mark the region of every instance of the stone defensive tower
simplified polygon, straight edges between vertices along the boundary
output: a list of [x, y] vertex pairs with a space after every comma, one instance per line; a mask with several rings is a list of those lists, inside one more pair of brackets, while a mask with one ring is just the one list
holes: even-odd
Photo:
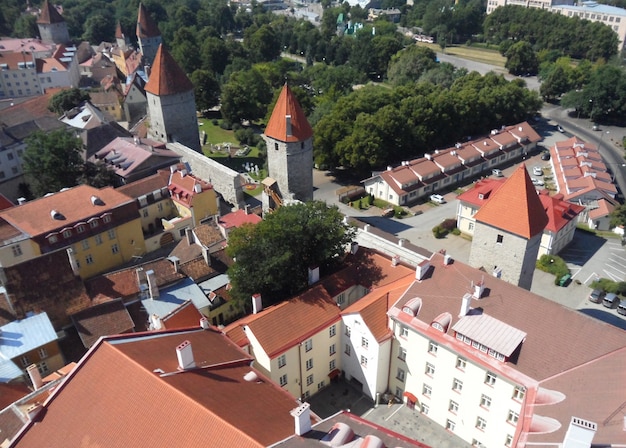
[[143, 56], [145, 65], [151, 66], [156, 56], [157, 51], [162, 42], [161, 32], [156, 24], [146, 10], [141, 2], [139, 5], [137, 21], [136, 34], [140, 51]]
[[269, 178], [264, 181], [267, 190], [269, 184], [275, 183], [274, 190], [282, 202], [290, 200], [309, 201], [313, 199], [313, 131], [296, 98], [286, 83], [281, 92], [265, 130], [264, 138], [267, 148]]
[[487, 272], [530, 291], [538, 252], [543, 232], [548, 222], [548, 218], [534, 186], [523, 164], [513, 174], [474, 215], [476, 220], [469, 261], [470, 266], [483, 267]]
[[148, 111], [150, 118], [150, 126], [148, 130], [148, 137], [158, 141], [167, 142], [178, 142], [196, 151], [201, 152], [193, 84], [163, 45], [159, 45], [148, 81], [145, 88], [148, 104]]
[[37, 24], [41, 40], [44, 42], [59, 44], [67, 44], [70, 40], [67, 25], [64, 19], [54, 6], [48, 0], [44, 0], [41, 10], [41, 12], [37, 20]]

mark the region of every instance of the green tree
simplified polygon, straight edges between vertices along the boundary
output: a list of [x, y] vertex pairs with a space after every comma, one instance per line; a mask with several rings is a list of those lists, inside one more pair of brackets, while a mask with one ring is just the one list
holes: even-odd
[[272, 61], [279, 57], [281, 50], [280, 41], [274, 29], [269, 25], [263, 25], [252, 33], [246, 33], [244, 40], [244, 45], [248, 50], [253, 61], [258, 62]]
[[219, 104], [220, 87], [219, 83], [215, 77], [210, 71], [204, 70], [195, 70], [191, 76], [191, 80], [194, 85], [195, 99], [197, 107], [200, 111], [210, 109]]
[[227, 271], [233, 287], [231, 295], [241, 303], [248, 300], [254, 293], [261, 293], [271, 304], [287, 299], [307, 287], [308, 268], [318, 266], [322, 273], [339, 263], [347, 245], [353, 240], [354, 230], [342, 222], [343, 217], [336, 206], [329, 207], [321, 200], [287, 206], [283, 206], [256, 225], [245, 225], [235, 230], [230, 234], [227, 252], [236, 262]]
[[90, 16], [86, 21], [84, 25], [84, 32], [82, 36], [82, 39], [88, 42], [94, 43], [109, 42], [113, 40], [114, 36], [113, 30], [115, 29], [115, 24], [114, 17], [110, 14], [102, 14], [98, 13]]
[[610, 214], [610, 227], [612, 228], [620, 226], [626, 227], [626, 205], [618, 205]]
[[537, 74], [538, 70], [538, 62], [537, 57], [533, 50], [531, 45], [527, 42], [521, 41], [510, 46], [505, 55], [507, 59], [505, 66], [511, 74], [518, 75], [528, 74], [533, 75]]
[[245, 119], [250, 120], [255, 120], [264, 117], [267, 111], [267, 107], [271, 102], [273, 93], [271, 88], [257, 69], [253, 68], [248, 70], [236, 72], [231, 75], [227, 83], [223, 85], [221, 99], [221, 110], [223, 117], [234, 123], [239, 122]]
[[30, 14], [21, 14], [17, 20], [14, 25], [14, 33], [17, 37], [26, 38], [30, 38], [34, 36], [38, 36], [39, 34], [38, 28], [36, 22], [36, 17]]
[[400, 85], [416, 81], [427, 71], [436, 66], [436, 52], [427, 47], [412, 45], [394, 55], [391, 59], [387, 75], [389, 82], [395, 85]]
[[110, 169], [106, 164], [101, 161], [95, 162], [97, 163], [89, 162], [85, 163], [82, 168], [82, 172], [78, 178], [77, 182], [80, 184], [86, 184], [98, 188], [102, 188], [108, 186], [115, 186], [116, 182], [116, 176], [114, 171]]
[[90, 97], [88, 93], [77, 88], [63, 90], [52, 96], [49, 102], [48, 109], [51, 111], [61, 115], [65, 112], [81, 104], [83, 101], [90, 100]]
[[80, 139], [74, 136], [73, 132], [63, 129], [59, 129], [46, 133], [37, 130], [26, 139], [27, 146], [23, 156], [25, 174], [31, 185], [33, 194], [38, 197], [50, 192], [55, 192], [67, 187], [72, 187], [78, 184], [80, 176], [83, 172], [83, 160], [81, 154], [82, 143]]

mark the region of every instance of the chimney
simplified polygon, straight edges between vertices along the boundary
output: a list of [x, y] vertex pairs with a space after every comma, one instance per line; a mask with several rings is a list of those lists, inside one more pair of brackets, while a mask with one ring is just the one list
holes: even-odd
[[250, 206], [249, 204], [245, 204], [244, 209], [246, 215], [249, 215], [250, 213]]
[[177, 273], [179, 272], [179, 268], [180, 260], [178, 257], [174, 256], [171, 256], [167, 258], [173, 265], [175, 273]]
[[370, 225], [368, 224], [366, 224], [363, 229], [364, 232], [368, 232], [370, 227]]
[[572, 416], [571, 420], [562, 445], [563, 448], [587, 448], [591, 446], [593, 438], [597, 430], [597, 424], [577, 417]]
[[359, 248], [359, 244], [356, 242], [352, 242], [350, 251], [352, 255], [355, 255], [357, 252]]
[[462, 300], [461, 307], [459, 314], [459, 317], [462, 317], [468, 314], [470, 307], [472, 297], [473, 296], [467, 293], [463, 296]]
[[263, 310], [262, 302], [262, 299], [261, 294], [257, 293], [252, 296], [252, 300], [253, 314], [256, 314]]
[[290, 411], [290, 414], [294, 417], [295, 427], [295, 433], [297, 436], [301, 436], [309, 432], [312, 428], [311, 424], [310, 411], [310, 403], [305, 402], [298, 407]]
[[39, 403], [35, 403], [28, 407], [26, 411], [29, 421], [34, 421], [34, 420], [39, 414], [43, 409], [43, 406]]
[[210, 326], [209, 323], [208, 319], [206, 317], [202, 317], [200, 320], [200, 327], [205, 330], [208, 330]]
[[428, 271], [430, 267], [430, 263], [429, 260], [424, 260], [418, 264], [416, 271], [416, 279], [418, 280], [422, 280]]
[[22, 197], [18, 198], [17, 199], [18, 205], [22, 205], [26, 203], [27, 202], [26, 198]]
[[163, 323], [160, 317], [156, 314], [152, 314], [150, 317], [150, 330], [155, 331], [161, 330], [163, 327]]
[[171, 165], [170, 168], [170, 174], [172, 174], [176, 172], [177, 170], [177, 165]]
[[199, 183], [195, 183], [194, 186], [194, 192], [198, 194], [201, 193], [202, 193], [202, 185]]
[[286, 122], [286, 135], [288, 136], [292, 136], [292, 128], [291, 115], [287, 115], [285, 116]]
[[319, 266], [315, 266], [313, 267], [309, 267], [308, 270], [308, 282], [309, 286], [314, 284], [318, 282], [320, 278], [319, 270]]
[[191, 343], [187, 340], [186, 340], [176, 347], [176, 351], [178, 362], [178, 370], [185, 370], [196, 367], [193, 355]]
[[480, 299], [484, 291], [485, 286], [484, 285], [484, 280], [482, 280], [473, 285], [473, 296], [471, 296], [475, 299]]
[[40, 373], [36, 364], [30, 364], [27, 369], [27, 373], [28, 373], [34, 388], [34, 390], [36, 390], [40, 389], [43, 385], [43, 381]]
[[401, 238], [398, 240], [398, 244], [400, 247], [404, 247], [405, 243], [406, 243], [406, 239], [405, 238]]
[[74, 275], [77, 276], [79, 275], [79, 269], [78, 264], [76, 258], [74, 254], [74, 250], [70, 247], [66, 249], [66, 250], [70, 264], [72, 270]]
[[195, 238], [192, 229], [188, 228], [185, 229], [185, 233], [187, 240], [188, 244], [191, 245], [195, 243]]
[[448, 265], [451, 264], [452, 260], [452, 258], [451, 256], [446, 254], [445, 256], [444, 254], [443, 263], [444, 265]]
[[394, 267], [398, 265], [400, 257], [397, 255], [393, 255], [391, 259], [391, 265]]
[[144, 68], [145, 74], [149, 77], [151, 73], [151, 67], [150, 65], [146, 65]]
[[157, 298], [159, 297], [159, 293], [155, 272], [152, 270], [148, 270], [150, 271], [146, 271], [146, 275], [150, 297], [152, 299]]

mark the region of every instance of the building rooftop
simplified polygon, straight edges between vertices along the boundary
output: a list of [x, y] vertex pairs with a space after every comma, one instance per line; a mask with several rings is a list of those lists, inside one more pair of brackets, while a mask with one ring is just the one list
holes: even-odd
[[265, 135], [276, 140], [284, 142], [297, 142], [304, 141], [312, 137], [313, 131], [297, 99], [287, 84], [285, 84], [274, 107], [270, 118], [265, 129]]
[[152, 18], [147, 11], [142, 2], [139, 5], [137, 21], [136, 34], [138, 38], [146, 38], [157, 37], [161, 35], [160, 31], [158, 27]]
[[90, 307], [77, 313], [72, 316], [73, 323], [78, 332], [80, 338], [86, 348], [90, 348], [100, 337], [126, 333], [134, 329], [134, 323], [121, 298]]
[[155, 57], [148, 82], [145, 86], [145, 91], [158, 96], [162, 96], [171, 95], [193, 91], [194, 87], [190, 80], [168, 51], [164, 47], [162, 43], [158, 49]]
[[44, 0], [41, 10], [40, 14], [37, 20], [37, 23], [44, 24], [48, 24], [63, 23], [64, 19], [54, 5], [49, 2], [49, 0]]

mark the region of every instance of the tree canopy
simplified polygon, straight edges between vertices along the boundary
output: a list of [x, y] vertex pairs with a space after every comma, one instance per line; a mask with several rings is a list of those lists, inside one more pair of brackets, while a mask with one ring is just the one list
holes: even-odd
[[313, 201], [280, 207], [257, 225], [245, 225], [232, 231], [229, 236], [227, 252], [236, 261], [227, 271], [233, 287], [231, 294], [239, 303], [244, 303], [255, 293], [261, 293], [265, 303], [274, 303], [287, 299], [307, 287], [308, 281], [308, 268], [319, 267], [322, 273], [339, 263], [347, 245], [352, 241], [354, 230], [342, 222], [343, 216], [336, 206], [329, 207], [324, 202]]
[[66, 89], [59, 92], [52, 96], [49, 103], [48, 108], [51, 111], [61, 115], [65, 112], [81, 104], [83, 101], [90, 100], [90, 95], [85, 91], [75, 88]]

